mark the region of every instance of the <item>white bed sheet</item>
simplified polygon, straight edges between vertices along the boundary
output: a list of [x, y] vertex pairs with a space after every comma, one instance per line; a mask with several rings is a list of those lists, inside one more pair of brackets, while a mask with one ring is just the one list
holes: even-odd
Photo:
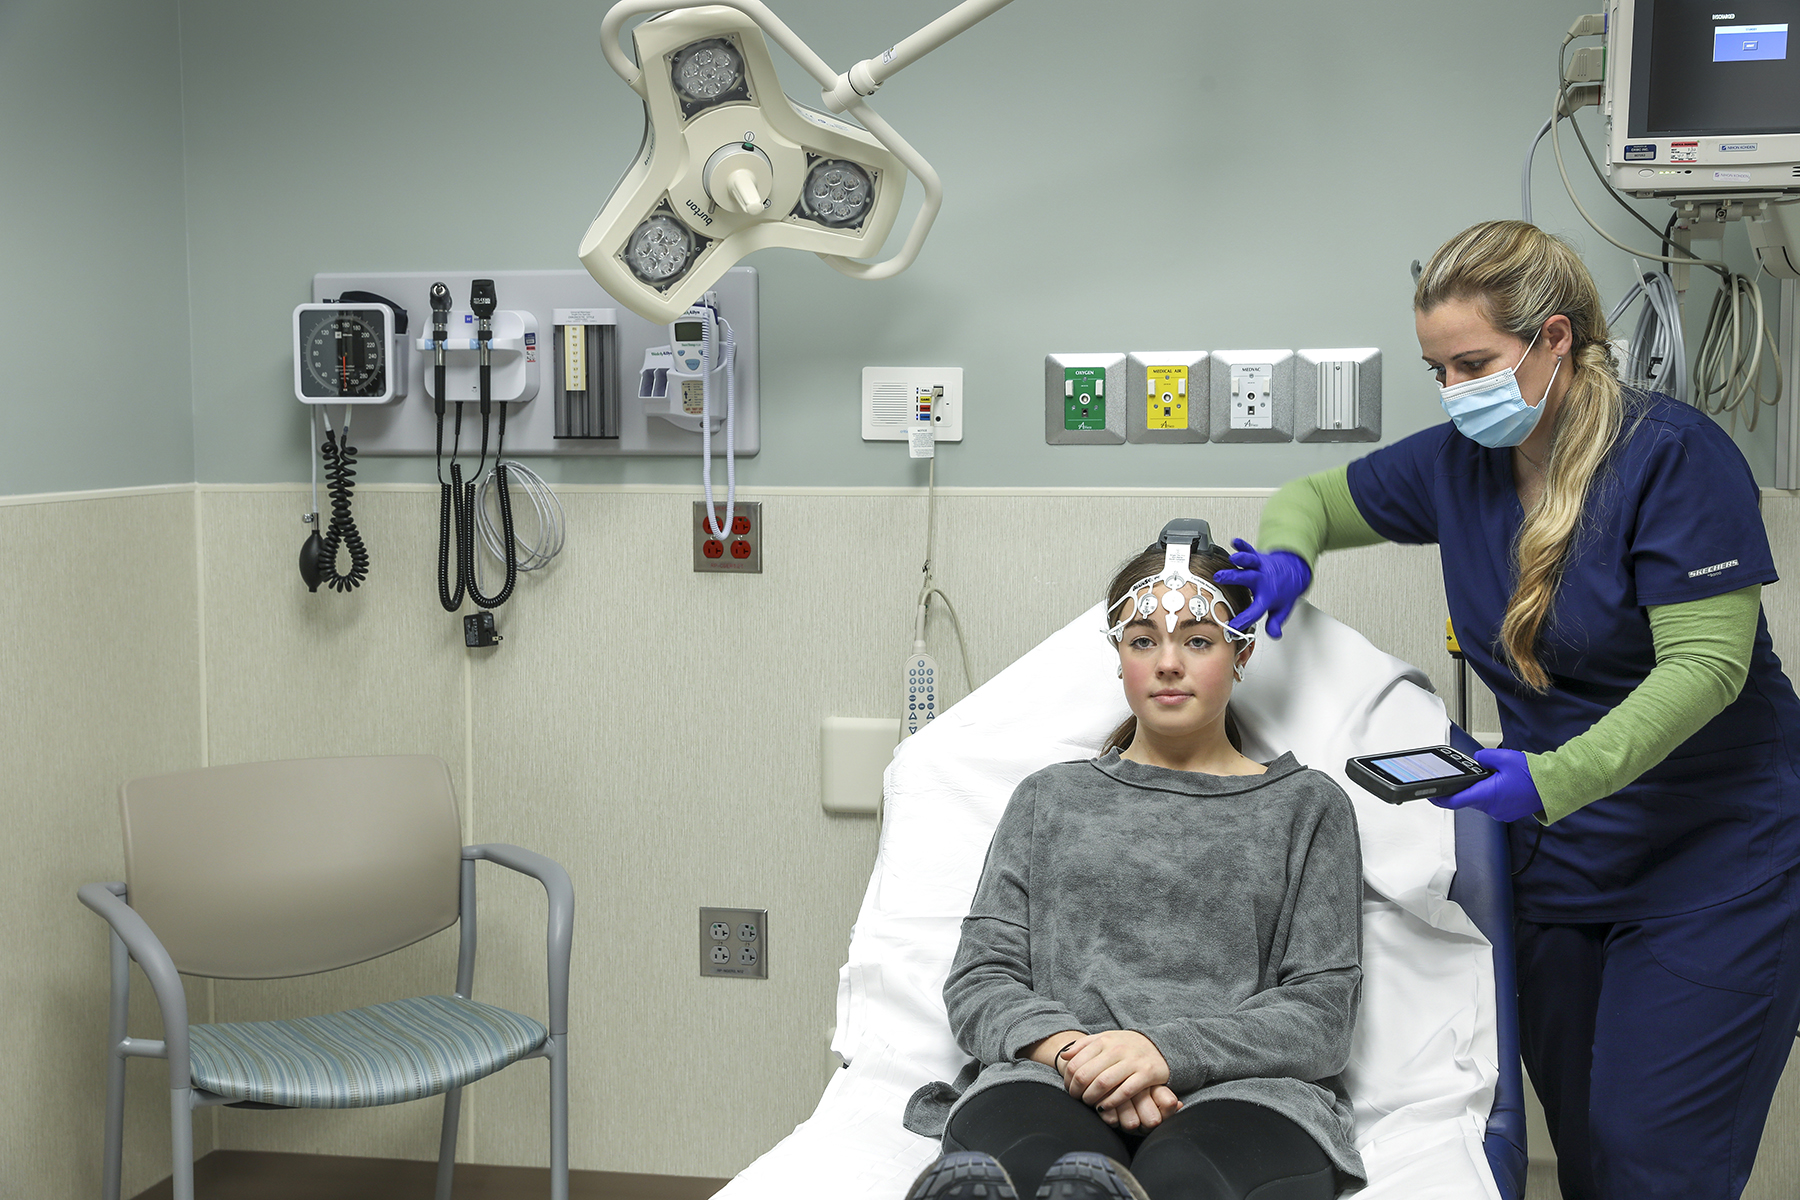
[[[900, 1126], [905, 1100], [925, 1081], [953, 1078], [966, 1060], [950, 1035], [941, 990], [995, 825], [1019, 779], [1049, 763], [1091, 756], [1127, 712], [1115, 675], [1116, 662], [1096, 605], [899, 746], [886, 775], [884, 827], [877, 859], [840, 976], [835, 1050], [845, 1061], [810, 1118], [719, 1193], [720, 1200], [776, 1200], [805, 1180], [811, 1194], [847, 1200], [896, 1200], [939, 1147]], [[1346, 1080], [1356, 1105], [1356, 1141], [1371, 1178], [1361, 1200], [1499, 1200], [1481, 1145], [1497, 1076], [1495, 1003], [1490, 945], [1447, 892], [1455, 871], [1452, 815], [1429, 804], [1386, 806], [1343, 778], [1343, 762], [1352, 755], [1441, 743], [1448, 732], [1444, 708], [1418, 670], [1378, 650], [1359, 634], [1302, 601], [1279, 641], [1262, 638], [1233, 702], [1249, 754], [1265, 761], [1286, 750], [1337, 779], [1356, 804], [1364, 853], [1364, 992]]]

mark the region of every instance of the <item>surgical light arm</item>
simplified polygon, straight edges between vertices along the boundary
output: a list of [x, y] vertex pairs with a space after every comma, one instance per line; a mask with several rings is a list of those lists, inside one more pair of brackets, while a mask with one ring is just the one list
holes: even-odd
[[878, 56], [864, 60], [843, 73], [837, 73], [760, 0], [622, 0], [608, 11], [602, 23], [602, 51], [615, 72], [649, 104], [651, 95], [642, 68], [628, 56], [620, 41], [626, 20], [635, 15], [708, 7], [730, 8], [745, 15], [780, 46], [822, 86], [822, 104], [831, 112], [848, 112], [922, 184], [925, 200], [901, 248], [891, 258], [873, 263], [820, 250], [815, 252], [836, 270], [854, 278], [871, 280], [892, 277], [913, 262], [941, 207], [942, 183], [931, 165], [866, 103], [867, 98], [895, 73], [1004, 6], [1012, 0], [968, 0]]

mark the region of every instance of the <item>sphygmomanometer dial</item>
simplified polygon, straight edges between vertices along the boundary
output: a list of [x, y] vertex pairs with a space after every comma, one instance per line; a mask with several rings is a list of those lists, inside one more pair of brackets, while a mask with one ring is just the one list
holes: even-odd
[[313, 320], [302, 324], [299, 350], [303, 365], [303, 385], [308, 396], [324, 398], [382, 396], [387, 390], [387, 320], [380, 309], [346, 308], [307, 313]]

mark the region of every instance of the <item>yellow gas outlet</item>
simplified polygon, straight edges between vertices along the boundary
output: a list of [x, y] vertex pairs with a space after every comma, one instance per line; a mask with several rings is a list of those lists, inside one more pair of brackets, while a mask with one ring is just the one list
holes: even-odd
[[1189, 367], [1185, 365], [1151, 366], [1147, 369], [1146, 426], [1147, 430], [1185, 430], [1189, 427], [1188, 412]]

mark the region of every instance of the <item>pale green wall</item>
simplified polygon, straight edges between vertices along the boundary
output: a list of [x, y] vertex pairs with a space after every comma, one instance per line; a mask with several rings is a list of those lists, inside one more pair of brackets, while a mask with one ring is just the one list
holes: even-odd
[[6, 348], [0, 368], [0, 493], [16, 494], [189, 481], [195, 478], [189, 355], [177, 0], [5, 0], [0, 3], [0, 315]]
[[[763, 453], [740, 472], [746, 484], [854, 485], [918, 483], [921, 473], [896, 444], [860, 442], [856, 394], [863, 364], [934, 363], [966, 368], [966, 442], [944, 450], [940, 481], [966, 485], [1265, 485], [1348, 458], [1368, 447], [1234, 446], [1045, 447], [1041, 434], [1041, 361], [1047, 351], [1375, 344], [1386, 353], [1388, 440], [1442, 419], [1410, 333], [1407, 264], [1474, 219], [1516, 214], [1519, 151], [1547, 105], [1556, 42], [1583, 0], [1410, 0], [1355, 6], [1319, 0], [1286, 9], [1175, 0], [1095, 7], [1084, 0], [1022, 0], [895, 79], [878, 105], [946, 179], [946, 207], [917, 265], [892, 282], [855, 284], [810, 257], [776, 250], [751, 257], [763, 276]], [[291, 398], [288, 314], [318, 271], [574, 267], [574, 245], [640, 138], [639, 104], [598, 55], [599, 5], [571, 0], [243, 3], [238, 0], [11, 0], [0, 11], [0, 278], [22, 303], [19, 334], [52, 351], [21, 353], [0, 374], [2, 492], [24, 492], [173, 481], [293, 482], [309, 471], [304, 412]], [[948, 0], [780, 0], [780, 13], [830, 60], [844, 66], [933, 17]], [[1538, 171], [1538, 220], [1584, 249], [1609, 297], [1624, 289], [1631, 268], [1573, 215], [1545, 152]], [[691, 481], [695, 461], [555, 463], [550, 477], [582, 482]], [[429, 463], [372, 461], [363, 478], [424, 480]], [[1773, 459], [1771, 421], [1744, 445], [1765, 481]], [[1577, 181], [1591, 208], [1628, 227], [1589, 177]], [[790, 64], [790, 90], [807, 100], [814, 91]]]
[[[763, 278], [763, 454], [740, 469], [745, 483], [845, 485], [914, 483], [921, 475], [897, 443], [862, 444], [856, 395], [863, 364], [956, 364], [966, 368], [966, 442], [943, 452], [939, 481], [975, 485], [1269, 485], [1368, 448], [1221, 446], [1045, 447], [1042, 437], [1042, 356], [1052, 351], [1378, 344], [1387, 355], [1386, 433], [1391, 439], [1443, 419], [1412, 340], [1407, 264], [1474, 219], [1516, 215], [1519, 151], [1548, 106], [1557, 42], [1581, 0], [1332, 2], [1283, 7], [1174, 0], [1098, 5], [1082, 0], [1022, 0], [896, 78], [878, 97], [878, 109], [934, 163], [947, 183], [945, 208], [917, 265], [892, 282], [853, 283], [808, 256], [776, 250], [751, 257]], [[306, 476], [305, 419], [290, 395], [287, 314], [319, 271], [573, 267], [576, 242], [640, 140], [639, 102], [599, 58], [600, 3], [526, 0], [501, 6], [464, 0], [320, 0], [292, 5], [182, 0], [196, 339], [235, 350], [197, 375], [195, 408], [198, 473], [206, 481], [288, 481]], [[830, 61], [845, 67], [947, 8], [946, 0], [778, 0], [780, 14]], [[1544, 154], [1539, 219], [1588, 251], [1609, 295], [1624, 288], [1630, 267], [1577, 223]], [[589, 482], [694, 480], [694, 460], [561, 464], [560, 478]], [[431, 466], [371, 462], [367, 477], [425, 480]], [[817, 96], [794, 68], [789, 91]], [[1591, 178], [1582, 185], [1591, 207], [1605, 204]]]

